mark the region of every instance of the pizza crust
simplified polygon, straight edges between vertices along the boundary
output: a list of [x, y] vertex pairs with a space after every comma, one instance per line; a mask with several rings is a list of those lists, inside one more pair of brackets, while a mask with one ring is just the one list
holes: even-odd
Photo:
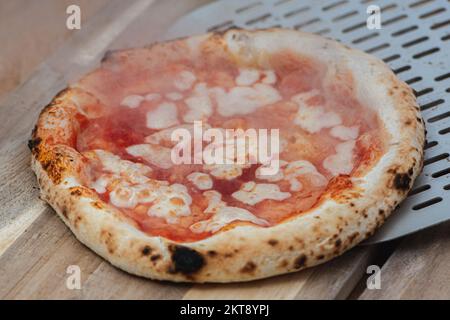
[[[208, 238], [199, 241], [179, 243], [162, 237], [151, 236], [139, 230], [135, 222], [123, 215], [119, 210], [100, 200], [96, 193], [79, 182], [84, 174], [82, 157], [74, 148], [74, 138], [78, 129], [73, 117], [77, 110], [76, 100], [84, 90], [76, 85], [61, 92], [42, 112], [29, 144], [32, 154], [32, 168], [36, 174], [43, 199], [48, 202], [80, 241], [117, 267], [134, 274], [154, 279], [188, 282], [227, 282], [252, 280], [299, 270], [322, 263], [339, 255], [373, 234], [397, 206], [406, 196], [423, 165], [424, 125], [412, 90], [395, 76], [383, 62], [369, 55], [315, 35], [280, 29], [270, 29], [259, 31], [231, 30], [224, 32], [179, 40], [194, 48], [200, 43], [207, 41], [212, 46], [221, 46], [240, 59], [257, 62], [263, 67], [266, 54], [274, 53], [281, 48], [289, 48], [303, 55], [311, 55], [334, 67], [335, 76], [343, 63], [350, 69], [355, 81], [357, 98], [364, 102], [365, 106], [376, 110], [389, 136], [388, 149], [375, 165], [361, 175], [348, 178], [341, 176], [331, 182], [337, 185], [345, 184], [351, 187], [342, 192], [327, 191], [319, 205], [272, 227], [266, 228], [243, 222], [235, 223]], [[163, 50], [156, 45], [147, 50]]]

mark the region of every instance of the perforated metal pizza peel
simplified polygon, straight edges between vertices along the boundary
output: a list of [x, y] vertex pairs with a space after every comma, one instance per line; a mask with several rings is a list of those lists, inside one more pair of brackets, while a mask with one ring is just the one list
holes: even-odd
[[[192, 12], [177, 21], [161, 40], [202, 33], [215, 30], [224, 30], [234, 26], [248, 28], [286, 27], [319, 34], [363, 50], [384, 60], [401, 79], [405, 81], [415, 90], [427, 128], [427, 138], [424, 168], [408, 197], [372, 238], [364, 243], [370, 244], [394, 239], [450, 219], [450, 65], [450, 0], [416, 0], [400, 1], [386, 0], [375, 1], [365, 0], [323, 0], [319, 1], [291, 0], [275, 0], [253, 1], [224, 0], [211, 3]], [[366, 27], [367, 11], [368, 5], [378, 5], [381, 9], [381, 18], [382, 28], [378, 30], [370, 30]]]

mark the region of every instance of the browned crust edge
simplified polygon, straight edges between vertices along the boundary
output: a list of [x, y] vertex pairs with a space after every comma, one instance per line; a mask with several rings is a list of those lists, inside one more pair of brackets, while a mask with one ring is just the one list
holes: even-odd
[[[321, 40], [364, 60], [380, 72], [380, 82], [376, 84], [384, 87], [392, 102], [387, 111], [399, 115], [403, 122], [398, 124], [398, 136], [393, 138], [390, 148], [392, 155], [377, 167], [380, 171], [368, 173], [375, 176], [360, 198], [350, 199], [337, 203], [330, 201], [311, 212], [270, 228], [262, 228], [254, 226], [240, 226], [214, 235], [204, 240], [188, 243], [179, 243], [160, 237], [152, 237], [138, 230], [133, 222], [126, 218], [117, 210], [100, 200], [93, 191], [76, 183], [83, 171], [83, 161], [79, 153], [68, 145], [76, 128], [73, 119], [75, 108], [70, 98], [74, 93], [74, 89], [67, 89], [58, 94], [42, 112], [29, 144], [32, 154], [32, 168], [36, 174], [43, 199], [48, 202], [79, 240], [117, 267], [134, 274], [154, 279], [189, 282], [221, 282], [246, 281], [299, 270], [325, 262], [343, 253], [374, 233], [396, 207], [406, 196], [423, 166], [424, 124], [412, 90], [402, 82], [380, 61], [356, 50], [347, 48], [326, 40]], [[251, 32], [232, 30], [216, 36], [222, 39], [242, 34], [249, 38], [262, 32], [309, 38], [317, 36], [278, 29]], [[46, 129], [45, 122], [67, 120], [65, 128]], [[51, 146], [45, 142], [55, 135], [59, 139], [57, 145]]]

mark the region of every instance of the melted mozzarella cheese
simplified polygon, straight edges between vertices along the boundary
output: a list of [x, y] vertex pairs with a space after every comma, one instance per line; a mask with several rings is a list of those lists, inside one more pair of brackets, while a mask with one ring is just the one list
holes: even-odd
[[323, 162], [323, 167], [329, 171], [334, 177], [340, 174], [350, 174], [353, 169], [353, 150], [355, 146], [355, 140], [350, 140], [339, 144], [335, 147], [336, 153], [327, 157]]
[[216, 178], [221, 179], [227, 180], [231, 180], [242, 175], [243, 171], [243, 168], [247, 168], [251, 165], [247, 164], [212, 164], [210, 165], [206, 165], [205, 164], [204, 169], [209, 171], [210, 174]]
[[167, 169], [173, 166], [171, 155], [171, 149], [157, 145], [149, 144], [141, 144], [137, 145], [133, 145], [126, 148], [127, 153], [135, 157], [139, 157], [143, 159], [147, 162], [158, 167], [163, 169]]
[[281, 97], [277, 89], [269, 85], [258, 83], [251, 87], [234, 87], [228, 92], [220, 88], [215, 88], [212, 92], [216, 99], [218, 106], [218, 113], [223, 116], [227, 117], [239, 114], [249, 114], [255, 111], [256, 109], [280, 101]]
[[185, 98], [185, 103], [189, 110], [184, 116], [183, 119], [186, 122], [193, 122], [199, 120], [203, 120], [207, 118], [211, 115], [213, 110], [213, 106], [211, 100], [209, 96], [209, 92], [207, 88], [205, 83], [200, 83], [195, 86], [193, 95], [186, 99]]
[[161, 95], [157, 93], [150, 93], [145, 96], [145, 100], [150, 102], [155, 101], [161, 99]]
[[212, 188], [213, 184], [211, 177], [207, 174], [199, 172], [193, 172], [187, 176], [187, 179], [193, 183], [199, 190], [207, 190]]
[[297, 160], [287, 164], [285, 171], [285, 176], [288, 178], [295, 177], [304, 174], [316, 172], [316, 169], [314, 165], [308, 161], [304, 160]]
[[173, 101], [177, 101], [183, 99], [183, 95], [177, 92], [171, 92], [166, 94], [166, 98]]
[[192, 202], [192, 199], [189, 194], [187, 189], [184, 185], [178, 184], [174, 184], [167, 187], [163, 186], [158, 190], [158, 194], [155, 200], [152, 205], [148, 210], [148, 215], [163, 218], [169, 223], [173, 224], [178, 222], [179, 217], [188, 216], [191, 214], [190, 206]]
[[214, 190], [211, 190], [203, 192], [203, 196], [208, 200], [208, 206], [204, 211], [204, 213], [212, 214], [216, 213], [222, 208], [226, 206], [226, 203], [221, 199], [222, 195], [218, 192]]
[[146, 124], [149, 129], [162, 129], [170, 127], [178, 124], [177, 109], [176, 104], [169, 102], [163, 102], [155, 109], [147, 112], [146, 119]]
[[[171, 140], [172, 134], [173, 132], [179, 129], [183, 129], [188, 131], [191, 135], [193, 138], [194, 134], [194, 125], [192, 124], [182, 124], [184, 125], [180, 125], [161, 130], [150, 135], [145, 137], [144, 141], [147, 143], [153, 144], [157, 145], [162, 143], [163, 142], [166, 144], [172, 145], [176, 144]], [[211, 128], [211, 126], [210, 125], [206, 123], [202, 123], [202, 130], [206, 130]]]
[[188, 71], [181, 71], [175, 78], [174, 82], [174, 86], [179, 90], [184, 91], [190, 89], [196, 80], [196, 77], [192, 72]]
[[338, 114], [332, 111], [325, 111], [323, 107], [317, 106], [300, 105], [294, 121], [295, 124], [300, 126], [303, 129], [310, 133], [316, 133], [323, 129], [335, 126], [341, 124], [342, 120]]
[[138, 95], [130, 95], [126, 97], [125, 97], [120, 104], [122, 106], [124, 106], [130, 108], [136, 108], [146, 99], [142, 96]]
[[263, 166], [258, 167], [255, 172], [255, 177], [258, 179], [274, 182], [280, 181], [284, 179], [284, 171], [282, 168], [286, 166], [288, 164], [287, 162], [283, 160], [279, 160], [279, 169], [277, 173], [276, 174], [268, 175], [263, 175], [262, 172]]
[[145, 137], [144, 141], [151, 144], [159, 144], [162, 142], [167, 142], [165, 143], [171, 142], [171, 136], [174, 131], [178, 129], [184, 129], [188, 130], [192, 135], [193, 131], [193, 125], [189, 124], [184, 124], [186, 125], [180, 125], [165, 129], [161, 130], [150, 135]]
[[306, 175], [313, 185], [318, 186], [322, 186], [326, 185], [328, 181], [323, 175], [319, 173], [314, 165], [308, 161], [304, 160], [298, 160], [292, 162], [287, 165], [284, 171], [285, 177], [290, 183], [291, 187], [291, 191], [299, 191], [302, 189], [302, 185], [300, 181], [298, 181], [297, 177], [304, 176]]
[[261, 185], [251, 181], [244, 184], [239, 191], [233, 192], [232, 197], [246, 204], [253, 205], [265, 200], [276, 200], [280, 201], [288, 198], [292, 195], [288, 192], [281, 192], [279, 186], [275, 184], [268, 184], [262, 183]]
[[111, 183], [114, 178], [114, 175], [103, 175], [100, 177], [92, 183], [91, 182], [90, 187], [94, 189], [96, 192], [101, 194], [106, 192], [107, 190], [106, 191], [107, 186]]
[[294, 178], [289, 179], [290, 186], [290, 190], [294, 192], [297, 192], [302, 190], [303, 189], [303, 185], [296, 177], [292, 177]]
[[273, 175], [262, 175], [260, 170], [262, 167], [258, 168], [255, 173], [256, 178], [272, 182], [282, 181], [282, 180], [290, 182], [290, 190], [294, 192], [302, 191], [303, 185], [297, 178], [300, 177], [306, 178], [315, 186], [323, 186], [328, 183], [327, 179], [320, 173], [319, 173], [314, 165], [308, 161], [304, 160], [298, 160], [289, 163], [280, 159], [280, 168], [277, 174]]
[[134, 190], [139, 204], [140, 203], [148, 203], [152, 202], [156, 200], [158, 196], [158, 189], [162, 186], [166, 186], [169, 184], [165, 181], [155, 181], [157, 180], [142, 184], [135, 185], [133, 186], [133, 190]]
[[259, 80], [260, 75], [258, 70], [254, 69], [241, 69], [239, 70], [239, 74], [236, 78], [235, 81], [237, 85], [242, 86], [248, 86], [253, 84]]
[[315, 173], [308, 175], [308, 177], [311, 182], [314, 186], [320, 187], [325, 186], [328, 184], [328, 180], [321, 174], [319, 172], [315, 172]]
[[258, 167], [258, 168], [255, 173], [255, 177], [258, 179], [264, 180], [272, 182], [275, 182], [283, 180], [284, 176], [283, 171], [281, 170], [277, 170], [279, 171], [275, 174], [271, 175], [263, 175], [261, 172], [264, 167]]
[[107, 151], [101, 150], [94, 150], [93, 152], [100, 161], [105, 170], [118, 175], [122, 175], [132, 183], [139, 183], [147, 181], [148, 179], [145, 175], [151, 174], [152, 170], [151, 168], [142, 164], [126, 160], [122, 160], [119, 156], [113, 154]]
[[[93, 156], [101, 162], [104, 171], [108, 171], [110, 173], [104, 173], [96, 180], [90, 183], [89, 187], [93, 188], [99, 194], [107, 192], [108, 187], [120, 185], [120, 189], [116, 190], [113, 194], [114, 200], [117, 205], [123, 207], [128, 205], [123, 204], [124, 199], [126, 198], [124, 188], [130, 184], [143, 184], [147, 183], [151, 180], [147, 175], [152, 174], [152, 169], [149, 167], [139, 163], [135, 163], [127, 160], [123, 160], [119, 157], [109, 152], [101, 150], [95, 150], [91, 152], [85, 153], [86, 156], [91, 157]], [[130, 203], [134, 203], [132, 197]]]
[[332, 136], [344, 141], [350, 140], [354, 140], [358, 137], [359, 131], [359, 127], [357, 126], [348, 127], [341, 125], [340, 126], [336, 126], [331, 129], [330, 132], [331, 136]]
[[316, 133], [323, 129], [339, 125], [342, 121], [339, 115], [332, 111], [325, 111], [322, 106], [310, 106], [307, 101], [318, 95], [320, 91], [316, 90], [312, 90], [310, 91], [298, 94], [292, 97], [291, 100], [296, 103], [299, 107], [294, 121], [295, 124], [300, 126], [303, 129], [310, 133]]
[[259, 225], [263, 226], [267, 226], [268, 222], [265, 220], [257, 217], [247, 210], [242, 208], [225, 206], [220, 208], [210, 219], [198, 222], [190, 226], [190, 230], [195, 233], [209, 232], [213, 232], [213, 233], [218, 231], [230, 223], [234, 221], [241, 221], [250, 222]]
[[109, 194], [110, 201], [114, 206], [122, 208], [134, 208], [138, 203], [138, 198], [135, 190], [125, 183], [121, 182], [122, 183], [117, 184], [113, 190]]

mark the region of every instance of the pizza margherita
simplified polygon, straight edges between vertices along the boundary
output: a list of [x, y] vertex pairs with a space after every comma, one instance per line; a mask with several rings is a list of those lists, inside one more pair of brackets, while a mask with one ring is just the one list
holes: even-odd
[[[142, 48], [108, 52], [99, 67], [57, 95], [41, 114], [29, 144], [32, 151], [32, 166], [37, 176], [42, 195], [81, 242], [118, 267], [131, 273], [155, 279], [201, 282], [226, 282], [251, 280], [294, 271], [321, 263], [341, 254], [372, 234], [407, 194], [422, 167], [424, 138], [424, 124], [411, 89], [397, 78], [387, 66], [376, 58], [321, 37], [291, 30], [272, 29], [257, 31], [232, 30], [175, 40]], [[274, 134], [267, 139], [251, 143], [249, 132]], [[207, 153], [223, 162], [204, 161]], [[269, 163], [276, 164], [276, 169], [268, 173]], [[239, 152], [244, 155], [244, 161], [237, 161]], [[258, 151], [265, 148], [265, 161]], [[276, 146], [266, 144], [276, 137]]]

